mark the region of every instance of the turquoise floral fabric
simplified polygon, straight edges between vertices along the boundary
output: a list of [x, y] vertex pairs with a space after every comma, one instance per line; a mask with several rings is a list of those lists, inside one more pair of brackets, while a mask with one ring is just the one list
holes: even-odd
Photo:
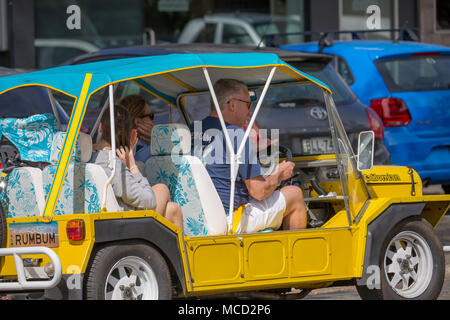
[[[98, 213], [101, 209], [101, 205], [99, 197], [99, 191], [96, 186], [93, 176], [90, 169], [91, 164], [73, 162], [69, 164], [66, 176], [63, 183], [60, 195], [54, 214], [57, 215], [83, 213]], [[56, 165], [51, 165], [44, 168], [43, 173], [43, 186], [45, 195], [48, 196], [56, 169]]]
[[187, 126], [178, 126], [167, 124], [154, 126], [152, 134], [151, 150], [153, 157], [148, 160], [145, 165], [145, 174], [151, 185], [159, 183], [167, 185], [170, 192], [171, 200], [180, 205], [183, 216], [183, 226], [185, 234], [189, 236], [201, 236], [209, 234], [204, 224], [205, 215], [201, 205], [198, 191], [193, 177], [191, 168], [187, 158], [179, 154], [190, 153], [191, 136]]
[[50, 162], [50, 152], [53, 140], [54, 134], [57, 129], [57, 121], [55, 116], [51, 114], [37, 114], [24, 119], [10, 118], [0, 119], [0, 137], [4, 135], [7, 138], [17, 147], [22, 160], [37, 162]]
[[146, 161], [145, 174], [151, 185], [162, 183], [168, 186], [172, 201], [180, 205], [183, 215], [183, 225], [185, 234], [189, 236], [200, 236], [208, 234], [204, 221], [205, 216], [201, 204], [198, 191], [188, 162], [186, 158], [181, 156], [155, 156]]
[[186, 126], [176, 126], [168, 124], [161, 124], [163, 125], [158, 125], [153, 128], [152, 132], [151, 149], [151, 153], [153, 156], [158, 155], [178, 155], [183, 154], [190, 153], [191, 137], [190, 132]]
[[24, 168], [16, 168], [7, 176], [7, 185], [5, 201], [4, 205], [6, 205], [8, 213], [8, 218], [20, 217], [39, 216], [42, 214], [37, 201], [36, 194], [36, 186], [32, 183], [32, 179], [29, 171]]
[[[102, 191], [97, 189], [91, 169], [93, 164], [79, 162], [81, 159], [81, 149], [77, 140], [67, 171], [62, 187], [58, 202], [54, 213], [55, 215], [85, 213], [98, 213], [101, 209], [101, 205], [98, 192]], [[64, 132], [56, 132], [54, 136], [50, 157], [51, 164], [43, 169], [43, 186], [46, 197], [48, 196], [56, 169], [56, 164], [60, 155], [62, 146], [66, 133]]]
[[[58, 131], [60, 132], [55, 132], [51, 146], [51, 150], [50, 155], [49, 162], [56, 163], [57, 163], [65, 137], [66, 133], [64, 132]], [[73, 161], [81, 161], [81, 149], [77, 140], [71, 159]]]

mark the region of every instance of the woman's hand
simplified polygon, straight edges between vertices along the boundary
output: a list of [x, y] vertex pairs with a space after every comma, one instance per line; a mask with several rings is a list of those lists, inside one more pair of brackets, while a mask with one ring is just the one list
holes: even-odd
[[152, 120], [143, 120], [139, 122], [138, 122], [136, 128], [137, 126], [137, 131], [139, 139], [141, 139], [146, 142], [149, 143], [150, 143], [151, 139], [151, 133], [154, 125]]
[[123, 163], [124, 165], [130, 169], [131, 174], [135, 174], [135, 173], [139, 172], [139, 170], [136, 164], [134, 156], [133, 149], [129, 149], [128, 147], [124, 146], [120, 146], [120, 147], [116, 149], [116, 153], [119, 158]]

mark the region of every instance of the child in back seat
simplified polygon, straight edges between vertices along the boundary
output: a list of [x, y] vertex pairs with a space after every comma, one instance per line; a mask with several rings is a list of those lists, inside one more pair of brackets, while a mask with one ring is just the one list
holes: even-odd
[[[131, 118], [127, 110], [119, 105], [114, 106], [116, 153], [119, 159], [116, 159], [116, 169], [114, 177], [112, 181], [112, 187], [119, 204], [123, 210], [153, 209], [158, 213], [165, 217], [176, 225], [177, 227], [182, 228], [182, 213], [179, 205], [170, 201], [170, 195], [167, 186], [163, 184], [158, 184], [151, 186], [146, 178], [142, 176], [136, 164], [132, 150], [138, 141], [136, 129], [132, 129], [132, 123]], [[112, 173], [109, 164], [109, 155], [111, 148], [111, 136], [110, 113], [108, 108], [103, 114], [99, 128], [99, 132], [101, 136], [101, 140], [93, 146], [93, 153], [91, 161], [103, 167], [109, 177]]]

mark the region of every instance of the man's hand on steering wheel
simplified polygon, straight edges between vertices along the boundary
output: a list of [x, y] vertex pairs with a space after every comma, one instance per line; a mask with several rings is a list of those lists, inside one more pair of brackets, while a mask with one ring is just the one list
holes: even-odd
[[279, 171], [279, 182], [290, 179], [292, 176], [295, 165], [293, 162], [284, 161], [280, 163], [279, 162], [277, 170]]

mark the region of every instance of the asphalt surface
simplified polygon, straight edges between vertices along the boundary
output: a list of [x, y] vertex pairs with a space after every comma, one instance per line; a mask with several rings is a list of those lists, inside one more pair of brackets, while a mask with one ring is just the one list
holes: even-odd
[[[348, 287], [334, 287], [314, 290], [303, 300], [361, 300], [355, 288], [346, 286]], [[444, 248], [450, 250], [450, 214], [449, 212], [441, 221], [436, 230], [437, 233], [442, 243]], [[445, 252], [446, 270], [443, 287], [437, 300], [450, 300], [450, 251], [449, 252]], [[444, 193], [440, 185], [433, 185], [423, 189], [423, 194], [442, 194]]]

